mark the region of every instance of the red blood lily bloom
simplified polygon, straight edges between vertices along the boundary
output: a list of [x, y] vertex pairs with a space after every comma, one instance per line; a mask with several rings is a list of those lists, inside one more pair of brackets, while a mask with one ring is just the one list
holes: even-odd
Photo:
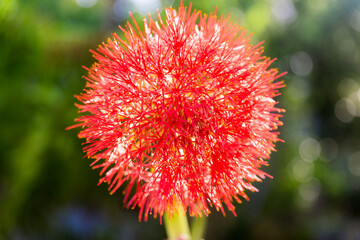
[[266, 165], [275, 142], [279, 141], [277, 129], [282, 123], [279, 119], [283, 110], [275, 107], [276, 102], [273, 98], [279, 95], [278, 89], [284, 87], [283, 82], [275, 80], [281, 76], [276, 69], [269, 68], [274, 59], [262, 56], [263, 50], [261, 44], [253, 45], [249, 43], [249, 37], [241, 27], [229, 22], [228, 18], [217, 18], [216, 13], [208, 15], [187, 8], [181, 4], [178, 10], [171, 8], [165, 9], [166, 17], [164, 22], [158, 13], [158, 21], [154, 21], [150, 16], [144, 19], [144, 31], [141, 31], [133, 17], [133, 25], [128, 22], [125, 28], [120, 27], [124, 34], [124, 39], [116, 34], [93, 53], [96, 62], [88, 72], [86, 88], [77, 98], [81, 103], [77, 105], [81, 114], [74, 127], [83, 127], [78, 137], [86, 139], [85, 155], [95, 160], [91, 166], [102, 169], [100, 183], [107, 182], [112, 194], [122, 185], [126, 186], [124, 202], [129, 207], [140, 207], [139, 219], [144, 215], [145, 221], [151, 213], [162, 216], [166, 212], [171, 213], [181, 204], [191, 216], [208, 215], [211, 205], [224, 213], [224, 205], [235, 214], [233, 201], [241, 202], [240, 197], [248, 199], [245, 190], [258, 191], [251, 182], [260, 181], [268, 175], [259, 169], [262, 165]]

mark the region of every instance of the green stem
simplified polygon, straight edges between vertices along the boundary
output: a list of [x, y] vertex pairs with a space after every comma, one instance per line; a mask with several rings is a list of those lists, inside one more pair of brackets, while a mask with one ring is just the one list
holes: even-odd
[[166, 231], [168, 238], [168, 240], [180, 240], [178, 239], [186, 240], [190, 240], [190, 230], [186, 214], [184, 210], [181, 206], [179, 206], [178, 211], [173, 213], [170, 217], [168, 213], [164, 214], [164, 222]]
[[194, 240], [199, 240], [204, 239], [204, 235], [207, 221], [207, 218], [205, 217], [197, 217], [192, 220], [191, 231], [191, 239]]

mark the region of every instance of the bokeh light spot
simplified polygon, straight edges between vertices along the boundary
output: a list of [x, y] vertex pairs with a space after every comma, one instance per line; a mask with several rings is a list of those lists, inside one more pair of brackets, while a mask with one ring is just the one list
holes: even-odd
[[290, 59], [290, 66], [292, 70], [296, 75], [305, 76], [310, 74], [313, 68], [313, 61], [309, 54], [308, 54], [305, 52], [300, 51], [293, 54]]
[[338, 119], [343, 122], [348, 123], [352, 121], [356, 113], [356, 106], [352, 100], [348, 98], [342, 98], [336, 103], [335, 108], [335, 114]]
[[97, 2], [97, 0], [75, 0], [75, 2], [76, 2], [78, 6], [85, 8], [89, 8], [94, 6]]
[[316, 139], [312, 138], [308, 138], [304, 140], [303, 140], [300, 145], [299, 148], [299, 153], [301, 157], [304, 161], [311, 162], [318, 158], [320, 156], [321, 150], [321, 146], [319, 142]]
[[273, 15], [278, 22], [283, 24], [287, 24], [291, 23], [296, 20], [297, 16], [297, 12], [295, 7], [292, 1], [290, 0], [273, 0], [271, 3], [271, 10]]
[[129, 2], [126, 0], [117, 0], [113, 3], [112, 16], [115, 21], [126, 19], [129, 17], [129, 11], [131, 10], [131, 6]]
[[309, 183], [305, 183], [300, 185], [298, 189], [299, 199], [298, 198], [298, 203], [300, 206], [301, 207], [308, 208], [313, 206], [318, 198], [319, 198], [321, 190], [321, 183], [315, 178], [313, 178]]
[[347, 97], [351, 95], [354, 92], [359, 89], [359, 85], [358, 82], [353, 79], [349, 78], [345, 78], [339, 83], [338, 88], [338, 93], [340, 97]]
[[360, 151], [354, 153], [349, 157], [348, 162], [348, 167], [351, 173], [356, 176], [360, 176]]
[[155, 11], [156, 9], [160, 7], [160, 1], [158, 0], [131, 0], [132, 4], [133, 3], [135, 11], [136, 11], [142, 14], [147, 14], [147, 13]]
[[310, 181], [314, 174], [314, 166], [312, 162], [306, 162], [303, 160], [299, 158], [293, 162], [292, 163], [291, 169], [294, 177], [298, 182], [304, 183]]

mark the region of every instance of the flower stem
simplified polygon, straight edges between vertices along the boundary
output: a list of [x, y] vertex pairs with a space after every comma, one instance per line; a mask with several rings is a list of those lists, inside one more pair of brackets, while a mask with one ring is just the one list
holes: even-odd
[[186, 214], [184, 210], [180, 205], [178, 209], [178, 210], [174, 212], [170, 217], [168, 213], [167, 212], [164, 216], [164, 222], [166, 231], [168, 238], [168, 240], [190, 240], [190, 230]]
[[207, 218], [205, 217], [197, 217], [192, 220], [191, 231], [191, 239], [194, 240], [199, 240], [204, 239], [204, 235], [207, 221]]

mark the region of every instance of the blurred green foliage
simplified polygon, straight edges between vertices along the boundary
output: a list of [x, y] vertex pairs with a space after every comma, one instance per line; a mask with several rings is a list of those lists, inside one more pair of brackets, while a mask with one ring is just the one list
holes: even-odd
[[[64, 0], [54, 1], [32, 0], [1, 0], [0, 5], [0, 225], [0, 239], [165, 239], [165, 233], [158, 219], [137, 223], [137, 210], [122, 209], [122, 195], [120, 191], [113, 196], [109, 196], [105, 185], [97, 186], [98, 171], [91, 170], [89, 159], [83, 159], [81, 141], [76, 138], [77, 130], [65, 131], [66, 127], [72, 125], [76, 114], [73, 95], [80, 93], [85, 81], [80, 77], [87, 73], [80, 66], [91, 66], [93, 60], [88, 50], [94, 49], [114, 32], [120, 33], [116, 25], [123, 25], [128, 18], [128, 11], [134, 11], [136, 19], [140, 20], [142, 14], [135, 0]], [[284, 78], [287, 85], [278, 99], [280, 106], [286, 108], [281, 136], [286, 142], [279, 144], [266, 171], [275, 177], [255, 185], [259, 188], [259, 193], [249, 193], [251, 201], [237, 206], [237, 218], [230, 214], [225, 217], [218, 213], [210, 215], [206, 239], [360, 239], [360, 233], [360, 10], [360, 3], [356, 0], [200, 0], [193, 3], [193, 7], [209, 14], [217, 6], [218, 15], [230, 15], [231, 20], [244, 26], [249, 33], [254, 33], [252, 40], [255, 44], [265, 39], [265, 55], [278, 58], [273, 66], [289, 73]], [[161, 9], [173, 2], [151, 0]]]

